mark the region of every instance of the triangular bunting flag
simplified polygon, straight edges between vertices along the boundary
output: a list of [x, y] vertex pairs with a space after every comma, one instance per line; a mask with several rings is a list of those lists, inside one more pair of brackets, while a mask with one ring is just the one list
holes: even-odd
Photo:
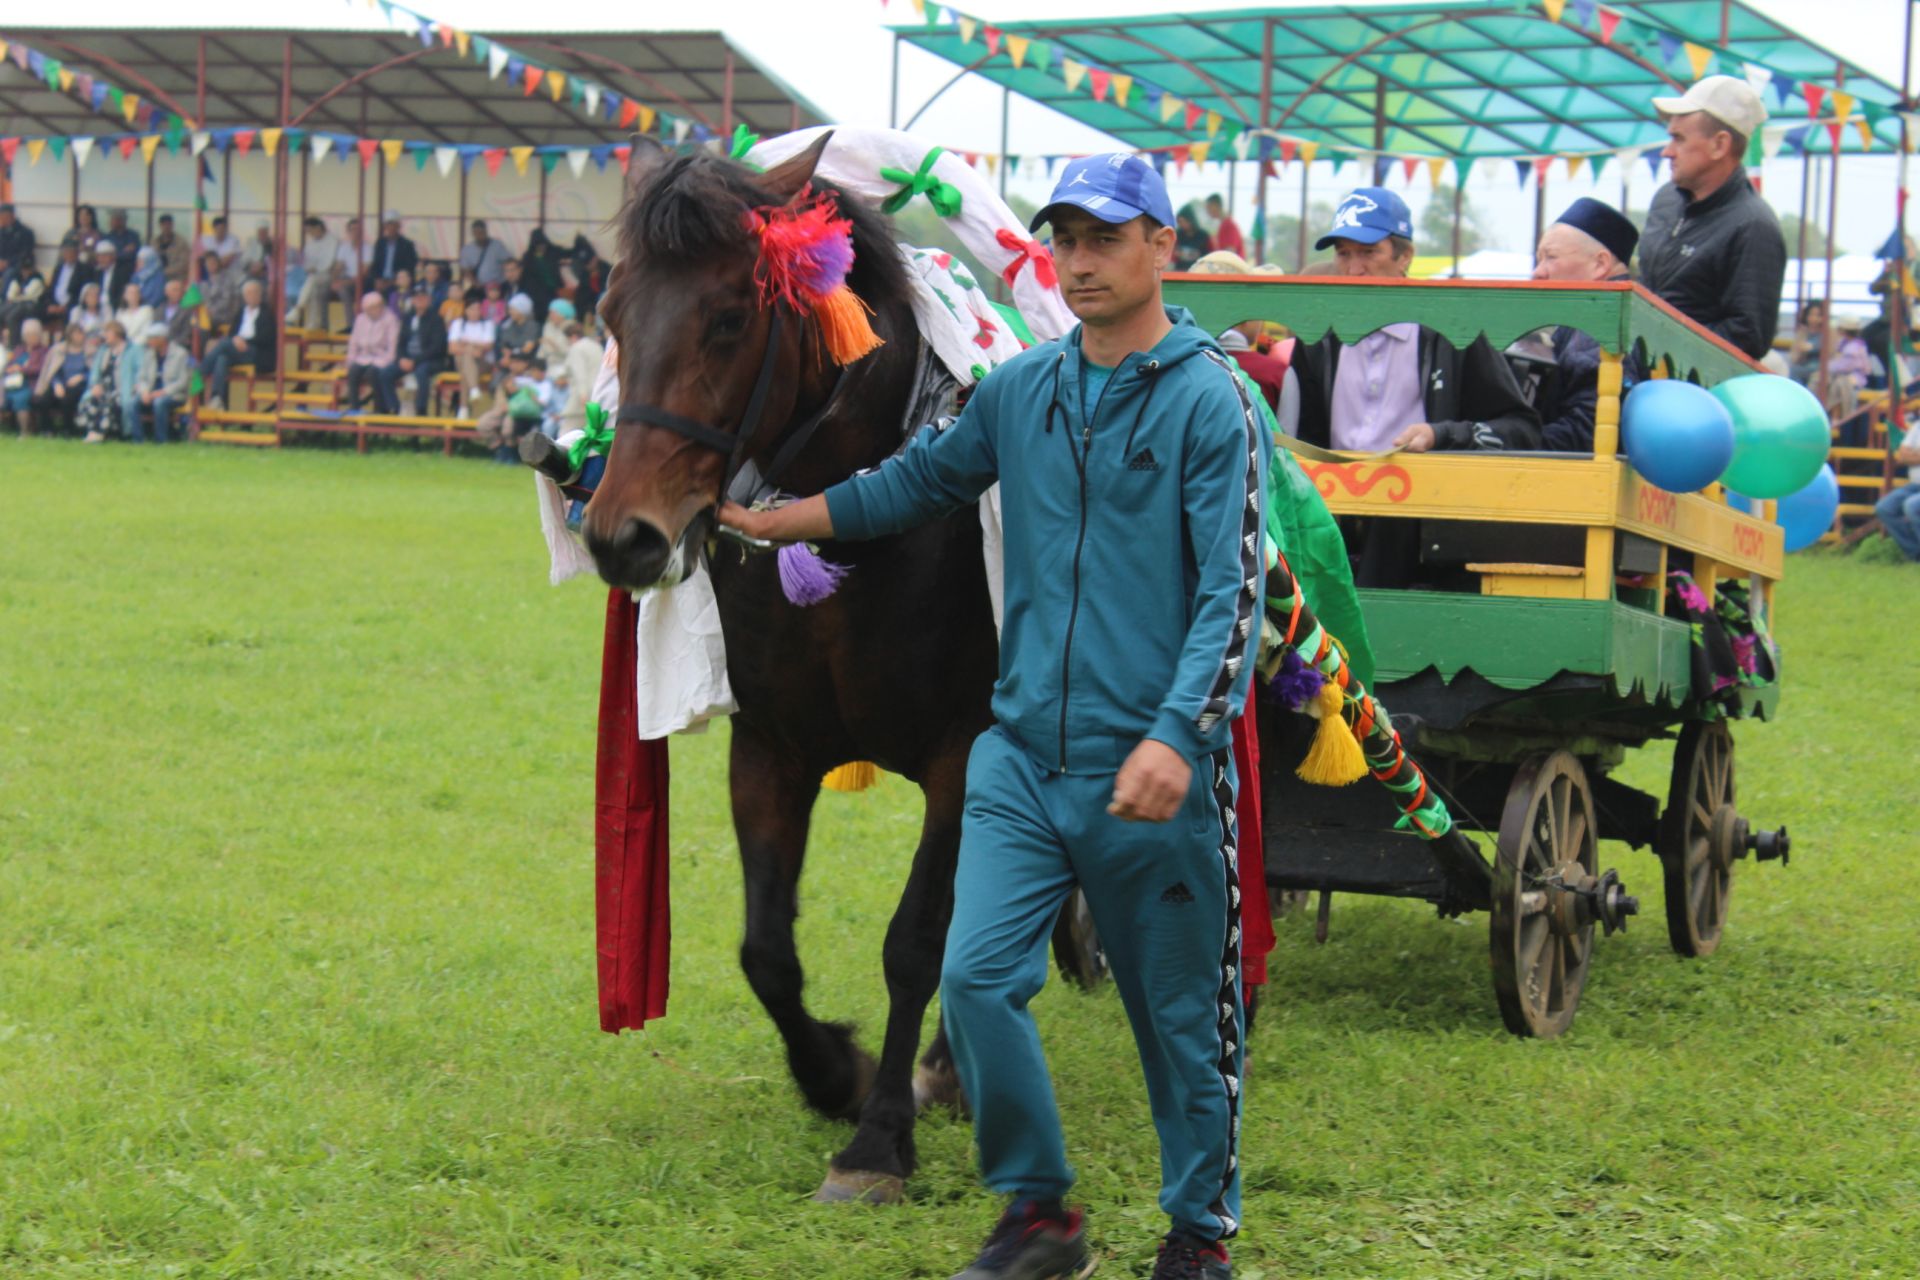
[[644, 133], [652, 133], [657, 117], [657, 112], [651, 107], [641, 104], [638, 108], [636, 116], [640, 131]]
[[1784, 110], [1789, 106], [1793, 93], [1799, 86], [1799, 82], [1793, 78], [1781, 73], [1774, 72], [1772, 83], [1778, 105]]
[[1683, 47], [1695, 79], [1702, 78], [1713, 59], [1713, 53], [1711, 49], [1689, 42], [1684, 42]]
[[[1292, 138], [1280, 138], [1278, 145], [1279, 155], [1283, 164], [1291, 162], [1297, 153], [1302, 151], [1304, 145], [1299, 140]], [[1271, 148], [1271, 139], [1262, 138], [1262, 154], [1269, 152]], [[1307, 156], [1309, 163], [1312, 157]]]
[[1116, 73], [1112, 76], [1112, 88], [1114, 97], [1117, 104], [1122, 107], [1127, 107], [1129, 97], [1134, 85], [1134, 77], [1126, 74]]
[[1319, 142], [1311, 141], [1301, 141], [1299, 145], [1299, 156], [1304, 164], [1310, 164], [1314, 161], [1320, 146]]
[[313, 161], [317, 163], [324, 159], [333, 146], [333, 138], [329, 135], [317, 133], [312, 136], [310, 144], [310, 153]]
[[269, 157], [275, 156], [285, 131], [282, 127], [261, 129], [259, 136], [264, 153]]
[[458, 148], [451, 146], [438, 146], [433, 149], [433, 157], [439, 173], [443, 178], [450, 175], [452, 168], [459, 156]]
[[1604, 169], [1612, 154], [1603, 152], [1590, 156], [1591, 168], [1590, 179], [1596, 183], [1600, 181]]
[[996, 56], [999, 50], [1002, 38], [1002, 32], [997, 28], [988, 25], [983, 31], [983, 36], [989, 57]]
[[1111, 74], [1105, 70], [1097, 68], [1091, 68], [1088, 73], [1093, 98], [1097, 102], [1104, 102], [1107, 93], [1111, 82]]
[[1206, 131], [1209, 139], [1216, 136], [1224, 120], [1218, 112], [1208, 111], [1205, 116], [1206, 124]]
[[1657, 180], [1663, 157], [1660, 148], [1653, 148], [1645, 152], [1643, 158], [1647, 161], [1652, 176]]
[[1851, 94], [1837, 88], [1830, 91], [1827, 96], [1835, 117], [1842, 124], [1846, 123], [1853, 111], [1856, 98]]
[[557, 152], [543, 152], [540, 156], [543, 172], [551, 174], [557, 165], [561, 154]]
[[1017, 35], [1009, 35], [1006, 42], [1010, 59], [1016, 68], [1022, 67], [1031, 43], [1031, 38]]
[[422, 172], [433, 153], [433, 149], [430, 145], [416, 143], [408, 145], [407, 152], [413, 156], [416, 172]]
[[1840, 151], [1842, 131], [1842, 127], [1837, 121], [1827, 123], [1826, 128], [1831, 139], [1832, 149], [1836, 154]]
[[62, 92], [71, 92], [75, 79], [74, 73], [62, 67], [57, 74], [58, 89]]
[[1208, 141], [1192, 143], [1189, 149], [1192, 161], [1198, 166], [1203, 166], [1207, 161], [1212, 144]]
[[68, 147], [67, 140], [63, 137], [56, 136], [48, 139], [48, 146], [51, 151], [56, 162], [64, 160]]
[[502, 161], [506, 154], [505, 149], [496, 147], [486, 149], [481, 153], [489, 176], [497, 176]]
[[1557, 23], [1561, 21], [1565, 0], [1542, 0], [1542, 6], [1550, 21]]
[[1601, 6], [1598, 11], [1598, 25], [1602, 41], [1610, 43], [1620, 24], [1622, 15], [1617, 11]]
[[1159, 118], [1162, 123], [1168, 123], [1175, 114], [1184, 108], [1185, 102], [1171, 94], [1164, 94], [1161, 100]]
[[497, 78], [502, 74], [509, 60], [509, 55], [505, 50], [488, 42], [486, 52], [490, 79]]
[[150, 165], [161, 141], [160, 134], [149, 134], [139, 140], [139, 146], [145, 162]]
[[1233, 139], [1231, 144], [1237, 160], [1246, 161], [1254, 135], [1250, 132], [1242, 132]]
[[1876, 139], [1870, 122], [1864, 116], [1855, 118], [1853, 122], [1861, 137], [1863, 150], [1870, 150], [1874, 148]]
[[137, 139], [130, 135], [121, 137], [116, 145], [122, 159], [130, 158], [137, 144]]
[[987, 153], [983, 158], [985, 163], [985, 167], [989, 176], [995, 175], [997, 169], [999, 157], [993, 153]]
[[30, 164], [37, 164], [46, 147], [46, 140], [39, 138], [27, 139], [26, 146], [29, 154]]
[[1585, 164], [1587, 158], [1582, 155], [1567, 155], [1565, 160], [1568, 179], [1576, 178]]
[[193, 132], [191, 139], [190, 155], [197, 158], [207, 149], [213, 137], [209, 131], [202, 130]]
[[1658, 33], [1657, 42], [1662, 63], [1671, 62], [1672, 58], [1681, 50], [1682, 42], [1679, 38], [1669, 33], [1663, 31]]
[[355, 140], [354, 145], [360, 156], [364, 168], [370, 167], [374, 157], [379, 150], [380, 144], [377, 140], [369, 138]]
[[1443, 180], [1447, 163], [1446, 157], [1432, 157], [1427, 162], [1430, 185], [1437, 188]]
[[959, 15], [957, 19], [958, 30], [963, 43], [971, 43], [980, 25], [977, 19], [964, 15]]
[[526, 174], [529, 161], [534, 152], [534, 147], [530, 145], [523, 145], [510, 148], [508, 153], [512, 158], [517, 172], [522, 175]]
[[1766, 90], [1772, 79], [1773, 74], [1770, 69], [1754, 63], [1748, 62], [1743, 65], [1743, 74], [1755, 94], [1764, 100]]
[[1826, 91], [1820, 86], [1809, 81], [1802, 84], [1802, 90], [1807, 106], [1807, 113], [1810, 118], [1819, 118]]
[[1066, 87], [1071, 91], [1077, 89], [1088, 70], [1085, 65], [1069, 58], [1063, 62], [1063, 77]]
[[1473, 159], [1469, 157], [1456, 157], [1454, 161], [1456, 187], [1464, 188], [1472, 171], [1474, 163]]
[[459, 29], [453, 32], [454, 45], [459, 55], [463, 58], [470, 56], [470, 34]]
[[684, 118], [674, 116], [671, 120], [671, 128], [674, 141], [677, 146], [685, 143], [692, 127], [692, 122]]
[[589, 82], [582, 89], [583, 105], [588, 115], [596, 115], [600, 112], [601, 96], [601, 91], [597, 84]]
[[[644, 108], [635, 100], [626, 98], [621, 105], [617, 119], [618, 127], [624, 129], [632, 128]], [[650, 131], [643, 128], [643, 132]]]
[[1775, 159], [1782, 147], [1790, 126], [1774, 124], [1768, 124], [1761, 129], [1762, 158], [1763, 162]]
[[521, 78], [523, 85], [523, 96], [531, 96], [539, 86], [544, 74], [541, 68], [529, 64], [524, 66], [521, 72]]
[[71, 146], [75, 161], [76, 167], [83, 167], [90, 155], [94, 144], [94, 138], [85, 136], [71, 138]]
[[390, 167], [397, 163], [405, 148], [405, 140], [397, 139], [387, 139], [379, 141], [379, 147], [387, 162]]
[[1526, 186], [1529, 176], [1532, 172], [1532, 164], [1527, 160], [1517, 158], [1514, 162], [1519, 185], [1522, 189]]
[[570, 169], [576, 179], [582, 177], [589, 155], [587, 149], [575, 148], [566, 151], [566, 158]]
[[549, 71], [547, 75], [547, 83], [550, 94], [551, 100], [558, 103], [563, 95], [567, 79], [564, 73], [557, 71]]
[[1419, 160], [1414, 157], [1402, 157], [1403, 180], [1407, 185], [1411, 186], [1416, 171], [1419, 166]]
[[1195, 131], [1200, 121], [1206, 113], [1203, 108], [1193, 102], [1187, 102], [1184, 109], [1184, 126], [1186, 131], [1190, 133]]

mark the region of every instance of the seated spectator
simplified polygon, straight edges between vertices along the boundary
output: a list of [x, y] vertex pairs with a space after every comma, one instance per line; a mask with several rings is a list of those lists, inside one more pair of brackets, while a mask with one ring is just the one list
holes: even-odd
[[[1219, 335], [1220, 347], [1237, 363], [1258, 388], [1279, 422], [1292, 423], [1298, 420], [1298, 383], [1287, 375], [1293, 344], [1289, 339], [1279, 357], [1263, 352], [1256, 347], [1266, 324], [1255, 318], [1231, 327]], [[1216, 250], [1200, 258], [1190, 269], [1197, 274], [1247, 275], [1255, 273], [1255, 268], [1236, 252]], [[1290, 408], [1283, 412], [1283, 401], [1289, 402]]]
[[33, 263], [29, 261], [20, 268], [10, 271], [8, 281], [0, 291], [0, 336], [15, 341], [20, 339], [26, 322], [30, 320], [39, 325], [48, 287], [46, 279]]
[[79, 299], [85, 285], [97, 279], [92, 263], [82, 258], [78, 239], [70, 235], [59, 245], [57, 261], [48, 273], [47, 287], [42, 297], [42, 318], [64, 323], [67, 314]]
[[[1315, 445], [1359, 452], [1539, 448], [1539, 421], [1522, 394], [1505, 359], [1483, 335], [1463, 352], [1441, 334], [1411, 321], [1385, 326], [1348, 347], [1334, 333], [1296, 350], [1292, 365], [1301, 389], [1297, 437]], [[1393, 192], [1375, 187], [1357, 189], [1340, 203], [1328, 233], [1317, 242], [1317, 250], [1333, 249], [1340, 276], [1403, 279], [1414, 256], [1411, 218], [1405, 203]], [[1356, 585], [1397, 589], [1409, 585], [1419, 569], [1418, 521], [1374, 519], [1351, 531], [1357, 543]]]
[[410, 305], [409, 301], [414, 290], [414, 282], [410, 272], [402, 271], [397, 280], [391, 281], [387, 287], [376, 287], [386, 298], [390, 307], [394, 308], [397, 312], [405, 310]]
[[36, 238], [32, 229], [17, 219], [13, 204], [0, 202], [0, 292], [4, 292], [10, 277], [32, 267], [35, 261]]
[[537, 226], [530, 234], [526, 251], [520, 260], [521, 281], [517, 290], [527, 293], [533, 301], [535, 317], [544, 321], [551, 303], [560, 290], [559, 257], [543, 228]]
[[482, 286], [503, 281], [506, 264], [513, 259], [505, 244], [492, 238], [486, 221], [475, 219], [471, 225], [471, 240], [461, 250], [459, 264], [462, 269], [471, 273]]
[[21, 335], [0, 371], [0, 392], [7, 415], [12, 418], [20, 436], [34, 435], [32, 405], [36, 386], [40, 379], [50, 351], [44, 327], [38, 319], [28, 319], [23, 323]]
[[1920, 423], [1908, 428], [1894, 456], [1895, 463], [1909, 467], [1907, 482], [1891, 491], [1876, 503], [1875, 514], [1887, 535], [1911, 561], [1920, 561]]
[[476, 440], [484, 446], [493, 448], [495, 462], [511, 464], [518, 462], [517, 441], [528, 432], [539, 429], [549, 415], [553, 385], [547, 380], [544, 361], [514, 353], [504, 357], [502, 392], [492, 406], [476, 420]]
[[79, 299], [67, 312], [67, 327], [84, 335], [98, 332], [112, 319], [112, 313], [101, 300], [101, 287], [99, 283], [90, 281], [81, 288]]
[[137, 251], [135, 269], [129, 284], [138, 287], [143, 305], [156, 308], [163, 302], [166, 277], [160, 253], [153, 245], [144, 245]]
[[75, 214], [76, 222], [69, 235], [77, 245], [82, 259], [90, 264], [94, 261], [94, 250], [103, 233], [99, 226], [97, 210], [90, 203], [76, 206]]
[[[224, 410], [231, 368], [235, 364], [251, 364], [256, 377], [275, 373], [277, 359], [277, 335], [273, 310], [264, 304], [264, 288], [260, 281], [249, 279], [242, 287], [242, 307], [231, 333], [210, 345], [203, 359], [206, 408]], [[185, 347], [175, 339], [175, 346]]]
[[334, 292], [333, 275], [340, 243], [328, 232], [324, 219], [310, 215], [304, 222], [304, 237], [299, 262], [305, 273], [298, 298], [288, 319], [306, 330], [325, 333], [329, 320], [329, 306]]
[[163, 303], [156, 311], [156, 321], [166, 327], [171, 341], [190, 350], [192, 335], [197, 324], [197, 311], [182, 304], [185, 286], [185, 281], [168, 279], [165, 286]]
[[212, 217], [208, 232], [202, 233], [200, 248], [200, 269], [203, 279], [209, 278], [238, 262], [242, 253], [242, 247], [238, 238], [228, 232], [228, 219], [223, 215]]
[[1856, 398], [1859, 391], [1865, 390], [1883, 372], [1863, 337], [1864, 320], [1857, 315], [1842, 315], [1833, 323], [1837, 333], [1835, 351], [1829, 362], [1828, 375], [1830, 383], [1844, 379], [1851, 383]]
[[[1584, 197], [1576, 201], [1543, 234], [1537, 250], [1533, 279], [1577, 283], [1629, 279], [1628, 266], [1638, 240], [1638, 231], [1623, 214], [1600, 201]], [[1555, 368], [1542, 385], [1533, 405], [1542, 422], [1543, 448], [1560, 452], [1592, 452], [1602, 350], [1597, 339], [1569, 326], [1558, 326], [1547, 337], [1544, 352]], [[1637, 379], [1629, 368], [1623, 371], [1623, 389]]]
[[578, 320], [568, 322], [565, 330], [569, 345], [564, 364], [568, 393], [560, 414], [556, 435], [585, 426], [585, 407], [605, 359], [605, 348]]
[[502, 357], [513, 354], [529, 358], [536, 356], [542, 328], [533, 316], [533, 301], [527, 294], [513, 294], [508, 303], [508, 319], [497, 329], [498, 353]]
[[607, 265], [590, 241], [582, 233], [576, 233], [567, 261], [576, 282], [571, 298], [582, 321], [595, 314], [599, 298], [604, 293]]
[[162, 258], [164, 279], [186, 281], [190, 256], [190, 248], [185, 239], [176, 233], [173, 214], [162, 213], [157, 220], [158, 228], [151, 244]]
[[549, 306], [536, 353], [548, 363], [549, 368], [555, 368], [565, 362], [570, 343], [566, 335], [566, 326], [577, 319], [572, 303], [556, 298]]
[[453, 322], [448, 331], [449, 354], [460, 375], [462, 402], [459, 415], [464, 418], [477, 411], [476, 404], [491, 374], [491, 363], [496, 342], [496, 325], [482, 317], [482, 304], [478, 290], [469, 290], [462, 318]]
[[438, 260], [429, 260], [422, 266], [420, 279], [428, 288], [432, 305], [436, 310], [446, 301], [450, 288], [445, 267]]
[[122, 304], [114, 316], [126, 331], [128, 342], [137, 346], [144, 341], [146, 331], [153, 322], [156, 314], [154, 308], [144, 302], [141, 286], [130, 280], [122, 292]]
[[388, 288], [399, 289], [399, 279], [404, 272], [410, 280], [419, 267], [419, 257], [413, 241], [402, 234], [402, 220], [399, 210], [389, 209], [383, 214], [380, 236], [374, 244], [371, 268], [375, 288]]
[[1200, 224], [1197, 209], [1190, 203], [1181, 207], [1176, 213], [1176, 238], [1172, 270], [1187, 271], [1201, 258], [1213, 250], [1215, 246], [1211, 238]]
[[75, 429], [78, 406], [85, 393], [89, 376], [89, 356], [84, 335], [63, 333], [50, 341], [40, 378], [35, 384], [32, 409], [36, 431], [43, 429], [53, 434], [69, 434]]
[[255, 236], [246, 246], [242, 254], [242, 274], [248, 278], [265, 279], [269, 274], [275, 255], [271, 224], [262, 220], [256, 226]]
[[1824, 300], [1810, 300], [1801, 308], [1789, 352], [1789, 374], [1794, 380], [1810, 386], [1817, 377], [1821, 356], [1829, 337], [1828, 317]]
[[1216, 251], [1225, 251], [1245, 258], [1247, 246], [1242, 232], [1237, 223], [1231, 216], [1221, 195], [1216, 193], [1208, 196], [1205, 205], [1207, 215], [1212, 227], [1212, 242]]
[[398, 374], [414, 378], [414, 415], [427, 416], [435, 378], [448, 367], [448, 330], [432, 304], [431, 290], [423, 283], [414, 287], [409, 299], [410, 307], [402, 319], [398, 340]]
[[376, 412], [390, 415], [398, 412], [396, 389], [399, 327], [397, 319], [378, 293], [368, 292], [361, 299], [360, 308], [349, 337], [347, 357], [347, 397], [351, 411], [360, 412], [363, 388], [370, 386]]
[[100, 331], [102, 342], [96, 347], [89, 343], [91, 351], [86, 389], [78, 404], [78, 426], [83, 430], [85, 443], [101, 443], [112, 430], [127, 429], [130, 436], [133, 424], [126, 420], [124, 402], [130, 371], [123, 371], [128, 351], [125, 331], [116, 321], [108, 320]]
[[107, 300], [110, 306], [123, 297], [125, 287], [132, 277], [133, 263], [120, 259], [112, 242], [103, 235], [95, 245], [94, 254], [95, 279], [101, 284], [103, 299]]
[[144, 440], [143, 424], [151, 426], [153, 443], [167, 444], [173, 415], [185, 402], [189, 393], [191, 363], [187, 352], [169, 342], [164, 328], [157, 327], [148, 332], [145, 353], [134, 376], [133, 384], [135, 403], [130, 406], [127, 417], [128, 438], [136, 443]]
[[498, 282], [482, 285], [481, 318], [497, 326], [506, 322], [508, 318], [508, 308], [502, 284]]

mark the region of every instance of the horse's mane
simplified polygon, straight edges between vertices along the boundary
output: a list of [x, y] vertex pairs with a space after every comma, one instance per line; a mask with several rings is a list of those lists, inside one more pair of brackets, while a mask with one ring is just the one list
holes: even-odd
[[[743, 213], [779, 201], [758, 185], [755, 172], [731, 160], [701, 151], [668, 160], [626, 203], [620, 212], [618, 236], [622, 257], [691, 260], [718, 253], [749, 252], [753, 247]], [[906, 302], [909, 296], [907, 277], [888, 219], [832, 185], [816, 178], [812, 188], [832, 193], [842, 215], [852, 222], [856, 259], [847, 282], [868, 305], [878, 311], [888, 302]]]

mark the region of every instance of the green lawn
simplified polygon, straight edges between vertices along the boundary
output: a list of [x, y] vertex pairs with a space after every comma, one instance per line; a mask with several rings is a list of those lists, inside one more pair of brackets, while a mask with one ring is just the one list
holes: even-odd
[[[775, 1037], [737, 972], [738, 876], [724, 804], [724, 729], [675, 744], [675, 961], [672, 1015], [643, 1034], [602, 1035], [595, 1014], [589, 802], [602, 590], [585, 582], [551, 589], [525, 472], [395, 452], [160, 450], [0, 440], [0, 1276], [352, 1276], [945, 1277], [964, 1264], [997, 1208], [973, 1179], [965, 1124], [930, 1116], [905, 1207], [818, 1207], [805, 1200], [848, 1131], [799, 1108]], [[1608, 847], [1647, 910], [1629, 934], [1602, 943], [1578, 1023], [1562, 1041], [1522, 1043], [1502, 1032], [1489, 982], [1484, 915], [1443, 922], [1418, 905], [1342, 897], [1325, 947], [1302, 918], [1285, 920], [1249, 1074], [1240, 1277], [1912, 1277], [1920, 1273], [1920, 966], [1915, 945], [1913, 710], [1920, 702], [1920, 571], [1869, 557], [1796, 556], [1778, 600], [1790, 682], [1780, 723], [1739, 728], [1742, 808], [1794, 833], [1793, 865], [1741, 866], [1728, 942], [1708, 961], [1682, 962], [1667, 949], [1653, 859]], [[1105, 1278], [1144, 1275], [1156, 1232], [1157, 1153], [1118, 1001], [1052, 985], [1038, 1004]], [[816, 1009], [878, 1026], [880, 939], [917, 826], [913, 789], [893, 778], [873, 793], [822, 800], [801, 928]], [[1630, 781], [1658, 785], [1668, 752], [1655, 746], [1630, 762]]]

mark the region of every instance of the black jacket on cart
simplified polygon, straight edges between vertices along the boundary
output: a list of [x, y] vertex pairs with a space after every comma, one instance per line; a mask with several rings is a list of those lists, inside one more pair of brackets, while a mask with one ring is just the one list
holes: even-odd
[[1655, 194], [1639, 244], [1640, 279], [1647, 289], [1754, 359], [1762, 358], [1771, 347], [1778, 327], [1786, 261], [1786, 245], [1773, 211], [1752, 187], [1747, 172], [1742, 166], [1714, 193], [1697, 201], [1670, 182]]

